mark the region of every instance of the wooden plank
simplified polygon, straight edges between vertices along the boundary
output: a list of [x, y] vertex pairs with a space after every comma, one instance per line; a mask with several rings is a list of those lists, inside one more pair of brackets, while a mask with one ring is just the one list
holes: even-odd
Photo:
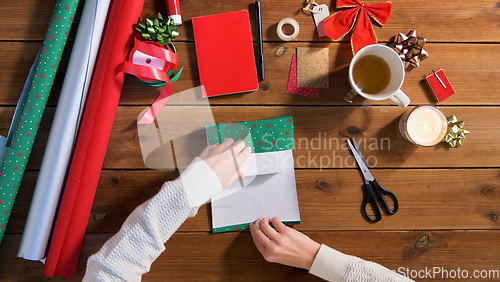
[[[485, 167], [497, 167], [499, 145], [495, 133], [500, 127], [496, 121], [500, 119], [500, 113], [496, 107], [484, 107], [480, 109], [473, 107], [443, 107], [445, 114], [449, 115], [453, 114], [466, 121], [465, 125], [472, 133], [468, 135], [463, 148], [451, 149], [444, 143], [431, 147], [419, 147], [403, 139], [398, 130], [399, 117], [405, 110], [397, 107], [371, 107], [367, 110], [357, 107], [235, 107], [214, 106], [212, 112], [216, 122], [233, 122], [292, 115], [294, 119], [295, 135], [295, 147], [294, 156], [296, 168], [312, 168], [329, 167], [344, 168], [354, 164], [342, 138], [347, 135], [355, 136], [362, 144], [365, 156], [370, 164], [380, 168], [402, 168]], [[144, 107], [119, 107], [104, 165], [105, 168], [143, 168], [143, 159], [140, 153], [135, 120]], [[195, 107], [169, 107], [169, 111], [188, 116], [197, 114]]]
[[[439, 104], [446, 105], [498, 105], [498, 99], [493, 99], [498, 95], [495, 91], [500, 84], [497, 78], [500, 74], [500, 68], [495, 63], [500, 57], [496, 51], [496, 45], [444, 44], [432, 44], [427, 49], [433, 55], [421, 63], [423, 67], [407, 71], [405, 80], [402, 89], [411, 99], [413, 105], [431, 103], [435, 101], [423, 78], [429, 74], [431, 69], [437, 69], [441, 68], [445, 70], [457, 94]], [[321, 47], [330, 48], [330, 89], [320, 89], [319, 99], [315, 99], [286, 93], [287, 82], [291, 58], [296, 48], [303, 45], [299, 43], [272, 43], [264, 44], [266, 59], [266, 81], [260, 82], [260, 88], [257, 92], [212, 98], [210, 100], [212, 104], [276, 104], [299, 105], [348, 105], [343, 98], [350, 90], [347, 78], [349, 63], [352, 57], [349, 44], [336, 43], [328, 44], [314, 44], [315, 47]], [[180, 48], [179, 66], [186, 66], [180, 80], [175, 83], [175, 92], [179, 92], [199, 85], [194, 46], [189, 44], [184, 46], [189, 55], [184, 54]], [[128, 75], [120, 104], [148, 104], [156, 98], [160, 90], [145, 86]], [[453, 55], [462, 52], [467, 53], [467, 60], [453, 60]], [[274, 52], [281, 46], [287, 47], [286, 53], [279, 57]], [[354, 99], [353, 103], [359, 105], [363, 103], [363, 99], [359, 96]], [[375, 104], [392, 105], [390, 101], [382, 101]]]
[[[496, 89], [500, 89], [500, 66], [495, 62], [500, 61], [500, 55], [495, 44], [428, 44], [426, 48], [431, 54], [429, 58], [423, 61], [420, 68], [407, 71], [402, 89], [410, 97], [412, 105], [434, 103], [434, 99], [423, 78], [433, 70], [443, 68], [457, 93], [439, 105], [499, 105], [500, 101]], [[271, 104], [294, 105], [351, 105], [342, 99], [350, 90], [347, 78], [349, 63], [352, 57], [349, 43], [317, 43], [312, 46], [330, 48], [330, 89], [321, 89], [318, 99], [310, 98], [286, 93], [291, 58], [297, 47], [305, 45], [300, 43], [264, 43], [267, 80], [260, 82], [260, 90], [250, 93], [210, 98], [211, 104], [267, 105]], [[39, 42], [0, 42], [0, 47], [3, 51], [0, 55], [0, 105], [16, 105], [27, 75], [39, 47]], [[184, 70], [178, 81], [173, 84], [176, 93], [199, 85], [199, 80], [194, 43], [176, 43], [179, 54], [179, 67], [183, 66]], [[128, 74], [125, 82], [120, 105], [149, 105], [154, 101], [162, 89], [146, 86]], [[72, 44], [69, 44], [62, 61], [49, 101], [49, 105], [56, 105], [66, 69]], [[287, 47], [284, 55], [277, 57], [275, 51], [281, 46]], [[362, 105], [363, 99], [359, 96], [354, 99], [354, 105]], [[389, 100], [374, 103], [380, 105], [393, 105]], [[454, 58], [460, 52], [468, 55], [462, 59]]]
[[[393, 4], [392, 14], [388, 22], [383, 28], [375, 23], [373, 25], [379, 40], [384, 42], [388, 41], [399, 32], [409, 32], [409, 26], [417, 31], [430, 42], [500, 42], [500, 31], [497, 25], [497, 19], [499, 11], [494, 2], [484, 0], [474, 1], [473, 6], [451, 0], [441, 1], [421, 1], [417, 4], [411, 0], [404, 0]], [[0, 24], [0, 40], [42, 40], [50, 18], [55, 0], [28, 0], [15, 2], [3, 1], [0, 5], [0, 18], [4, 19]], [[301, 1], [286, 6], [282, 1], [262, 1], [262, 21], [264, 41], [279, 41], [276, 32], [277, 23], [284, 17], [293, 17], [299, 22], [300, 32], [296, 41], [330, 41], [328, 37], [319, 38], [309, 12], [301, 12]], [[249, 10], [253, 35], [255, 22], [252, 1], [206, 1], [186, 0], [181, 2], [181, 11], [184, 23], [179, 29], [180, 35], [177, 40], [193, 40], [192, 26], [190, 19], [193, 17], [240, 10]], [[143, 16], [147, 13], [153, 14], [166, 11], [165, 2], [161, 0], [146, 0], [143, 11]], [[330, 6], [331, 14], [338, 10], [334, 8], [335, 1], [325, 3]], [[368, 3], [379, 3], [375, 0], [363, 1]], [[82, 0], [80, 9], [84, 6]], [[346, 39], [350, 39], [349, 34]]]
[[[500, 112], [497, 107], [443, 107], [444, 113], [448, 115], [454, 114], [461, 120], [466, 121], [465, 128], [471, 131], [461, 148], [450, 148], [445, 142], [433, 147], [419, 147], [403, 139], [399, 132], [398, 125], [400, 116], [405, 110], [398, 107], [371, 107], [367, 110], [360, 107], [287, 107], [277, 106], [241, 107], [213, 106], [212, 111], [216, 122], [234, 122], [277, 117], [290, 114], [294, 117], [295, 135], [295, 145], [294, 158], [296, 168], [346, 168], [353, 167], [354, 163], [346, 146], [344, 137], [349, 135], [357, 138], [370, 165], [380, 168], [439, 168], [498, 167], [498, 153], [500, 146], [496, 133], [499, 129]], [[103, 168], [110, 169], [123, 168], [127, 169], [146, 168], [141, 153], [136, 122], [136, 118], [145, 107], [141, 106], [127, 107], [123, 106], [118, 109]], [[52, 119], [54, 108], [47, 108], [27, 169], [39, 169], [49, 131], [49, 123]], [[189, 110], [196, 116], [197, 107], [169, 107], [168, 111], [178, 111], [179, 116]], [[9, 118], [0, 120], [0, 134], [6, 135], [10, 121]], [[0, 108], [0, 117], [12, 117], [13, 107]]]
[[[400, 208], [397, 214], [389, 217], [385, 212], [382, 220], [374, 225], [368, 222], [361, 210], [364, 193], [360, 172], [353, 169], [320, 170], [296, 170], [297, 189], [302, 223], [295, 228], [304, 231], [319, 230], [419, 230], [442, 229], [500, 229], [497, 218], [500, 213], [500, 169], [450, 170], [408, 169], [400, 170], [373, 169], [373, 173], [383, 187], [395, 193], [400, 203]], [[139, 205], [157, 193], [165, 181], [174, 180], [179, 174], [175, 171], [124, 171], [104, 170], [101, 175], [100, 180], [89, 221], [87, 232], [117, 232], [129, 214]], [[6, 232], [11, 234], [23, 231], [37, 176], [37, 172], [28, 172], [24, 178]], [[209, 204], [200, 208], [196, 217], [187, 220], [180, 230], [185, 231], [211, 231], [211, 214]], [[455, 220], [450, 219], [450, 214]]]
[[[306, 232], [312, 239], [330, 246], [342, 252], [382, 264], [388, 268], [397, 271], [433, 269], [435, 267], [449, 271], [466, 270], [470, 276], [474, 274], [474, 270], [492, 270], [490, 279], [481, 279], [481, 281], [498, 281], [498, 263], [500, 256], [500, 235], [498, 231], [420, 231], [398, 232], [366, 232], [342, 231], [340, 232]], [[285, 266], [265, 261], [254, 245], [248, 231], [233, 233], [218, 234], [196, 233], [176, 233], [166, 244], [166, 250], [153, 264], [150, 272], [143, 276], [143, 281], [224, 281], [228, 280], [247, 281], [321, 281], [304, 270]], [[34, 281], [47, 279], [42, 275], [43, 265], [39, 262], [29, 262], [16, 257], [17, 248], [21, 235], [6, 235], [0, 251], [0, 271], [2, 275], [2, 281]], [[76, 274], [73, 279], [54, 278], [50, 281], [81, 281], [85, 271], [87, 258], [98, 250], [112, 234], [87, 234], [85, 239]], [[418, 281], [433, 281], [445, 278], [438, 274], [434, 278], [418, 279]]]
[[0, 17], [5, 20], [0, 21], [0, 40], [43, 40], [43, 38], [49, 22], [55, 2], [55, 0], [35, 1], [31, 0], [29, 1], [2, 1], [0, 4]]

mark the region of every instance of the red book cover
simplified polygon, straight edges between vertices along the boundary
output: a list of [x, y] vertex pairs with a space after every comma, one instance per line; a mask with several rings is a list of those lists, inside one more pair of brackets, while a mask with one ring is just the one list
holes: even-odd
[[200, 84], [205, 87], [206, 97], [253, 91], [258, 89], [258, 82], [248, 10], [239, 11], [192, 18], [195, 43], [200, 79]]

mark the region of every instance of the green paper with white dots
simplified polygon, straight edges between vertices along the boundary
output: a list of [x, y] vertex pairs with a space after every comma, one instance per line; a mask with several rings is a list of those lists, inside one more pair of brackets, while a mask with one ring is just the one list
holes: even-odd
[[268, 119], [242, 122], [232, 123], [210, 124], [206, 125], [207, 138], [209, 145], [219, 144], [227, 138], [231, 138], [235, 141], [239, 140], [243, 140], [248, 147], [252, 148], [252, 153], [260, 153], [290, 150], [294, 149], [294, 139], [293, 120], [292, 116], [283, 116], [283, 117]]
[[0, 167], [0, 241], [3, 237], [4, 232], [31, 152], [45, 108], [61, 59], [79, 2], [79, 0], [57, 0], [52, 15], [48, 28], [34, 64], [23, 90], [27, 92], [25, 100], [18, 104], [20, 112], [19, 118], [13, 121], [6, 146], [3, 152], [3, 160]]
[[[217, 228], [213, 228], [213, 233], [218, 233], [234, 231], [246, 230], [250, 228], [250, 224], [252, 223], [243, 223], [245, 224], [240, 224], [222, 227]], [[289, 226], [290, 226], [302, 223], [299, 221], [282, 221], [283, 224]], [[270, 222], [270, 226], [273, 226], [272, 222]]]

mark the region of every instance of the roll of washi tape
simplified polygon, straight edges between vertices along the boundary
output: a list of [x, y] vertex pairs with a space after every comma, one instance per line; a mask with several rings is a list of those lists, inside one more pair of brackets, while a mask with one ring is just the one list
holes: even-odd
[[[299, 32], [299, 25], [297, 21], [295, 19], [291, 18], [284, 18], [278, 23], [277, 30], [277, 34], [280, 39], [284, 41], [290, 41], [296, 38]], [[292, 35], [287, 35], [283, 33], [282, 28], [284, 24], [291, 24], [294, 29], [294, 31]]]

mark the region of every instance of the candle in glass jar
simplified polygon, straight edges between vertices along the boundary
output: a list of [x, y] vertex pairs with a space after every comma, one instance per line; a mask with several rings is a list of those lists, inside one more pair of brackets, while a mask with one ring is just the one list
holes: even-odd
[[430, 105], [418, 106], [412, 110], [406, 112], [402, 117], [400, 121], [400, 131], [404, 138], [415, 144], [423, 146], [433, 146], [440, 142], [446, 134], [447, 126], [447, 121], [445, 116], [439, 108]]

